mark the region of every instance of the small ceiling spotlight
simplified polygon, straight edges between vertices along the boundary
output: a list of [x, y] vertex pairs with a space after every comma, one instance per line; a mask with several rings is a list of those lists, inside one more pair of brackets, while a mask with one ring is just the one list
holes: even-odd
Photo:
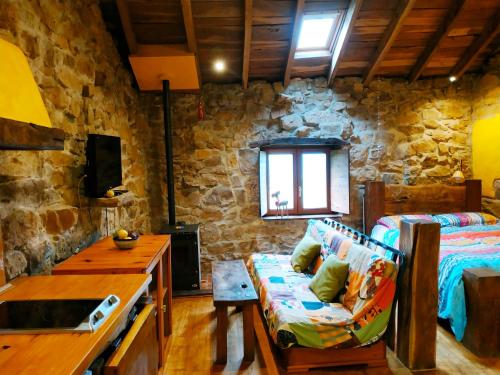
[[449, 79], [450, 82], [455, 82], [457, 78], [454, 76], [450, 76]]
[[219, 73], [223, 72], [225, 70], [226, 66], [225, 62], [222, 60], [216, 60], [214, 63], [214, 70]]

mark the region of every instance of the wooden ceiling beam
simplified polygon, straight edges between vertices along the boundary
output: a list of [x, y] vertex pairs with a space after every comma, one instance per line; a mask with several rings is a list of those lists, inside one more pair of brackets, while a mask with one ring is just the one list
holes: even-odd
[[499, 21], [500, 17], [500, 9], [498, 9], [494, 15], [489, 19], [482, 32], [466, 50], [457, 63], [450, 72], [450, 77], [453, 76], [457, 79], [461, 77], [470, 67], [481, 53], [500, 32], [500, 25]]
[[198, 78], [198, 83], [201, 90], [201, 72], [199, 64], [199, 59], [197, 42], [194, 24], [192, 10], [191, 0], [181, 0], [181, 4], [183, 19], [186, 35], [187, 44], [189, 52], [194, 53], [197, 72]]
[[363, 82], [365, 85], [369, 84], [374, 77], [379, 66], [387, 53], [396, 39], [403, 24], [404, 20], [411, 10], [416, 0], [400, 0], [393, 17], [386, 29], [384, 34], [379, 44], [376, 52], [363, 76]]
[[293, 67], [294, 58], [298, 42], [301, 24], [304, 10], [305, 0], [297, 0], [295, 16], [292, 35], [288, 57], [284, 77], [284, 86], [287, 87], [290, 81], [291, 76], [291, 72]]
[[452, 2], [451, 7], [442, 23], [441, 23], [431, 39], [428, 42], [424, 50], [413, 67], [408, 78], [411, 83], [415, 82], [419, 78], [422, 73], [443, 39], [448, 35], [455, 21], [461, 12], [467, 0], [456, 0]]
[[244, 29], [244, 41], [243, 58], [242, 77], [242, 81], [243, 89], [249, 88], [248, 87], [249, 71], [252, 31], [253, 3], [253, 0], [245, 0], [245, 11], [244, 18], [245, 22]]
[[128, 6], [126, 0], [116, 0], [116, 3], [118, 10], [122, 26], [129, 49], [129, 54], [135, 54], [137, 51], [138, 45], [133, 29]]
[[336, 41], [333, 49], [331, 65], [330, 66], [328, 78], [328, 83], [330, 87], [333, 86], [333, 82], [340, 62], [346, 49], [350, 36], [356, 20], [359, 14], [363, 1], [364, 0], [351, 0], [350, 4], [343, 21], [339, 35]]

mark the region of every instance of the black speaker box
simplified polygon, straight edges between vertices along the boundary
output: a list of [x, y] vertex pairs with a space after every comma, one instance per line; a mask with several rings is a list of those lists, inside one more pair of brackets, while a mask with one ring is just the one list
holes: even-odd
[[194, 225], [175, 226], [167, 226], [163, 228], [162, 233], [171, 235], [172, 257], [172, 285], [174, 291], [178, 291], [199, 290], [201, 282], [200, 263], [200, 240], [199, 225]]

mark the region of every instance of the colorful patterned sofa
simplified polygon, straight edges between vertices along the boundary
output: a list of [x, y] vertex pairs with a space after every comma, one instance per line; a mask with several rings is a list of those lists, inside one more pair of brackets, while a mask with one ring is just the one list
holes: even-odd
[[307, 232], [322, 244], [321, 253], [311, 271], [315, 271], [326, 257], [333, 253], [349, 263], [349, 274], [345, 289], [341, 294], [339, 300], [333, 303], [321, 302], [308, 287], [312, 274], [295, 272], [290, 263], [290, 255], [252, 254], [247, 265], [256, 289], [259, 295], [263, 314], [272, 340], [279, 348], [302, 347], [323, 349], [328, 348], [351, 348], [365, 346], [375, 342], [384, 334], [388, 324], [396, 288], [397, 267], [395, 263], [338, 231], [318, 220], [310, 220]]

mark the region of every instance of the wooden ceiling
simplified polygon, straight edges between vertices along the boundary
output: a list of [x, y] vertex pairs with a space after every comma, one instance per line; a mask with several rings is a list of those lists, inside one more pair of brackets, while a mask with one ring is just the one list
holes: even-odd
[[[475, 71], [481, 68], [488, 56], [497, 52], [500, 45], [500, 0], [101, 0], [104, 19], [124, 54], [136, 52], [138, 44], [183, 44], [187, 50], [196, 54], [202, 82], [241, 82], [246, 87], [248, 81], [260, 79], [289, 82], [290, 78], [324, 76], [332, 83], [334, 77], [349, 76], [361, 76], [367, 84], [377, 75], [406, 77], [411, 81], [427, 76], [454, 75], [458, 77], [467, 71]], [[342, 11], [343, 22], [330, 55], [314, 58], [294, 59], [302, 15], [310, 13], [333, 11]], [[223, 74], [213, 71], [213, 62], [218, 58], [226, 60], [227, 69]]]

